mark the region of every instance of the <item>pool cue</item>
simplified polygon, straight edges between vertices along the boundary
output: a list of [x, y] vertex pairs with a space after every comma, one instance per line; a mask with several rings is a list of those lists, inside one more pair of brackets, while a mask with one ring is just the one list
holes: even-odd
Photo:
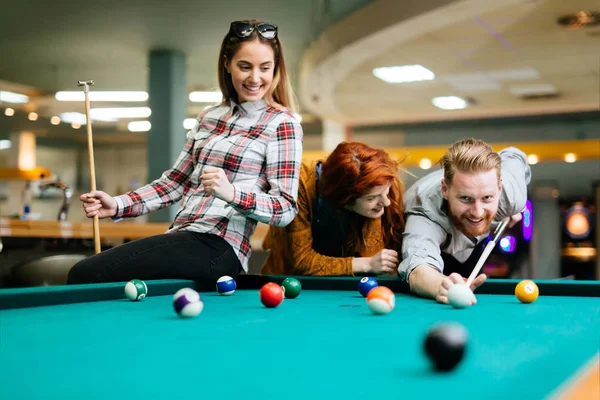
[[487, 244], [475, 267], [466, 282], [467, 287], [470, 287], [472, 282], [475, 278], [481, 269], [484, 263], [487, 259], [489, 255], [502, 235], [508, 224], [510, 220], [510, 217], [507, 217], [498, 224], [491, 240]]
[[[93, 141], [91, 124], [89, 94], [89, 87], [95, 83], [92, 79], [88, 81], [78, 81], [78, 86], [83, 86], [85, 101], [86, 124], [87, 132], [87, 138], [89, 158], [90, 178], [90, 184], [92, 192], [96, 190], [96, 184], [95, 169], [93, 145]], [[94, 246], [96, 254], [100, 253], [101, 249], [99, 227], [99, 218], [97, 214], [93, 218]]]

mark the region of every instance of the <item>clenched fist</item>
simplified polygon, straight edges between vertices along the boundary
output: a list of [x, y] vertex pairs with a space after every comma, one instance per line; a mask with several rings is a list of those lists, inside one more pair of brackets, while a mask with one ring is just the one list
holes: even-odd
[[235, 188], [229, 181], [223, 169], [214, 167], [207, 166], [204, 169], [200, 179], [205, 191], [228, 203], [233, 201], [235, 196]]
[[117, 214], [117, 205], [116, 200], [105, 192], [96, 190], [89, 193], [82, 194], [80, 198], [86, 217], [91, 218], [97, 215], [100, 219], [112, 217]]

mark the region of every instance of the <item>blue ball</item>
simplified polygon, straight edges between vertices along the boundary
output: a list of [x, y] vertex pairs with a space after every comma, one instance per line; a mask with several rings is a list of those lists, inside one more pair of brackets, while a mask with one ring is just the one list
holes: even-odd
[[360, 293], [363, 297], [367, 297], [368, 294], [371, 289], [378, 286], [378, 283], [374, 278], [370, 277], [363, 277], [360, 281], [358, 287]]
[[233, 294], [236, 289], [236, 283], [234, 279], [229, 276], [222, 276], [217, 280], [216, 287], [217, 292], [222, 295], [229, 295]]

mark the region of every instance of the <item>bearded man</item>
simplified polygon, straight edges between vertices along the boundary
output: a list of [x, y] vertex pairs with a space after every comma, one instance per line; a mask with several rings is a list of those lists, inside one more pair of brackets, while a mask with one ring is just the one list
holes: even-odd
[[[409, 285], [411, 292], [419, 296], [431, 298], [443, 303], [448, 303], [447, 295], [450, 287], [457, 283], [464, 283], [464, 279], [470, 275], [484, 249], [489, 234], [504, 217], [510, 217], [512, 226], [519, 221], [527, 199], [527, 186], [531, 179], [531, 171], [523, 152], [513, 147], [506, 148], [497, 153], [485, 142], [474, 139], [464, 139], [453, 144], [440, 161], [442, 168], [427, 175], [416, 182], [405, 194], [404, 201], [406, 225], [402, 245], [402, 261], [398, 268], [398, 275]], [[470, 285], [473, 291], [485, 282], [486, 274], [479, 274]], [[473, 304], [477, 301], [473, 295]]]

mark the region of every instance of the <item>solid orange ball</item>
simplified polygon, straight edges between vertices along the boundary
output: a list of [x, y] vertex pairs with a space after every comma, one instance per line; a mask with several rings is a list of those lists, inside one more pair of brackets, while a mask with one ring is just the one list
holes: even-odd
[[539, 289], [537, 285], [533, 281], [529, 280], [524, 280], [519, 282], [515, 289], [515, 294], [518, 299], [523, 303], [532, 303], [538, 298], [539, 294]]

